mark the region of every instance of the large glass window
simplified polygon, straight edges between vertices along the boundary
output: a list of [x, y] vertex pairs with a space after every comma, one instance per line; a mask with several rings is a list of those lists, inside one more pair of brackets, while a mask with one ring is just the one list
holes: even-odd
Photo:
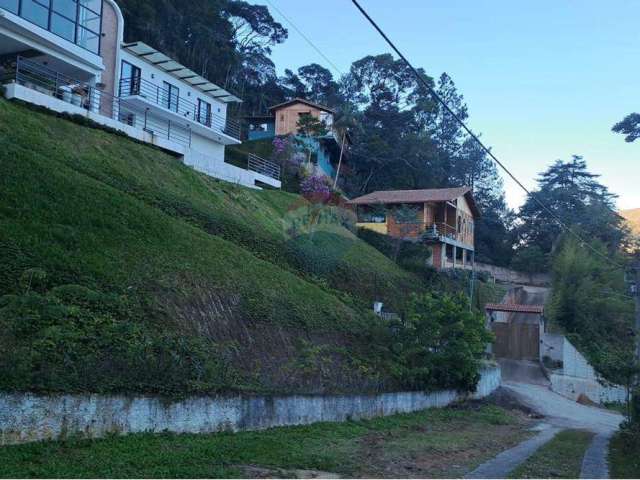
[[22, 0], [21, 16], [27, 20], [43, 28], [48, 29], [49, 23], [49, 14], [50, 4], [48, 0]]
[[163, 82], [162, 102], [163, 106], [178, 113], [179, 103], [179, 88], [167, 82]]
[[211, 104], [200, 99], [198, 99], [198, 103], [197, 118], [198, 122], [204, 125], [211, 126], [211, 115], [212, 111], [211, 108]]
[[19, 0], [0, 0], [0, 8], [6, 9], [12, 13], [17, 14], [19, 13]]
[[4, 8], [45, 29], [94, 53], [99, 54], [100, 50], [102, 4], [103, 0], [0, 0], [0, 8]]
[[120, 88], [120, 96], [138, 95], [140, 92], [141, 69], [125, 61], [122, 61]]

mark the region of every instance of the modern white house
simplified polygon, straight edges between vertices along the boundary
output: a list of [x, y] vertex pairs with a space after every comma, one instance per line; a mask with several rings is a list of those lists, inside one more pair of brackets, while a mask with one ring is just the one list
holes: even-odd
[[180, 157], [186, 164], [213, 177], [255, 188], [263, 185], [280, 188], [280, 170], [278, 165], [253, 155], [247, 158], [247, 169], [225, 163], [225, 146], [241, 144], [239, 123], [227, 117], [227, 107], [240, 99], [143, 42], [123, 43], [124, 22], [120, 9], [113, 0], [0, 0], [0, 74], [7, 98], [15, 98], [59, 112], [82, 115], [100, 124], [122, 131], [131, 137], [157, 146]]

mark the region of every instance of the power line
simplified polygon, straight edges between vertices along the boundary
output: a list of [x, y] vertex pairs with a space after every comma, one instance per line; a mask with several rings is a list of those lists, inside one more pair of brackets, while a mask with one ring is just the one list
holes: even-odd
[[322, 57], [340, 76], [344, 75], [340, 69], [314, 44], [300, 28], [277, 7], [273, 3], [271, 0], [265, 0], [279, 15], [283, 17], [300, 36]]
[[618, 264], [592, 246], [579, 235], [575, 232], [554, 212], [520, 181], [493, 153], [466, 124], [447, 104], [438, 94], [390, 39], [359, 3], [357, 0], [352, 0], [352, 2], [361, 13], [394, 51], [405, 63], [410, 69], [418, 80], [458, 123], [465, 131], [482, 149], [502, 170], [544, 210], [552, 216], [561, 228], [579, 240], [582, 246], [585, 246], [604, 259], [620, 268], [625, 269], [623, 265]]

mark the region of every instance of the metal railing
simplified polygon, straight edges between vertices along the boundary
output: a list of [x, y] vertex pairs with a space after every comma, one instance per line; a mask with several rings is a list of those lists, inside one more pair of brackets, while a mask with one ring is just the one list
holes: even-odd
[[466, 240], [466, 234], [458, 232], [456, 227], [442, 222], [433, 222], [429, 223], [419, 222], [405, 222], [401, 223], [395, 222], [395, 226], [402, 236], [415, 237], [420, 236], [426, 240], [438, 240], [444, 237], [463, 242]]
[[31, 89], [58, 99], [82, 109], [96, 113], [162, 138], [187, 146], [191, 144], [192, 135], [189, 125], [185, 123], [158, 120], [149, 114], [148, 110], [103, 91], [87, 83], [70, 77], [44, 66], [18, 56], [13, 70], [9, 72], [3, 82], [12, 81]]
[[258, 156], [253, 154], [248, 154], [248, 170], [254, 171], [274, 179], [276, 180], [280, 180], [281, 173], [281, 169], [280, 165], [270, 161], [264, 159]]
[[165, 109], [169, 110], [186, 119], [203, 125], [213, 130], [230, 136], [236, 139], [240, 139], [241, 129], [241, 125], [237, 120], [226, 118], [220, 115], [215, 115], [211, 111], [205, 112], [200, 111], [198, 105], [163, 87], [147, 80], [139, 78], [126, 78], [120, 80], [119, 91], [120, 97], [125, 97], [138, 96]]

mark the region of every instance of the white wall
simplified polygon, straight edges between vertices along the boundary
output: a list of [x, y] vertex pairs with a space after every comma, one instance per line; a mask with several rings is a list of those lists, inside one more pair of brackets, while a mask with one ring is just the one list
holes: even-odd
[[120, 131], [130, 137], [159, 147], [179, 155], [184, 155], [188, 148], [181, 144], [170, 141], [163, 137], [156, 136], [97, 113], [66, 102], [56, 98], [48, 94], [42, 93], [18, 84], [13, 83], [5, 86], [6, 90], [5, 94], [7, 99], [18, 99], [34, 105], [40, 106], [56, 112], [83, 116], [97, 123]]
[[443, 407], [467, 398], [483, 398], [494, 392], [501, 384], [501, 373], [499, 367], [490, 367], [483, 371], [476, 393], [468, 396], [451, 390], [431, 392], [402, 392], [373, 395], [360, 395], [224, 396], [211, 396], [193, 397], [173, 402], [161, 398], [145, 396], [134, 397], [89, 395], [65, 395], [49, 396], [30, 394], [0, 394], [0, 445], [4, 445], [65, 438], [69, 436], [96, 438], [115, 433], [123, 434], [147, 432], [203, 433], [252, 430], [283, 426], [342, 421], [406, 413], [437, 407]]
[[585, 395], [591, 400], [597, 403], [616, 402], [622, 403], [626, 401], [627, 395], [626, 389], [622, 386], [608, 384], [602, 380], [588, 361], [571, 343], [564, 335], [545, 333], [542, 337], [541, 356], [548, 356], [554, 360], [559, 360], [563, 362], [563, 369], [550, 372], [551, 390], [573, 400], [577, 400], [581, 395]]
[[[181, 98], [188, 101], [197, 106], [198, 98], [211, 104], [212, 106], [212, 115], [221, 117], [226, 120], [227, 110], [227, 104], [220, 101], [210, 96], [191, 86], [186, 82], [180, 80], [174, 77], [155, 66], [132, 54], [124, 49], [120, 50], [120, 59], [138, 67], [141, 69], [141, 78], [162, 87], [164, 80], [180, 89], [179, 93]], [[121, 64], [118, 68], [118, 79], [116, 83], [119, 87], [121, 75]], [[116, 96], [120, 93], [116, 91]]]

